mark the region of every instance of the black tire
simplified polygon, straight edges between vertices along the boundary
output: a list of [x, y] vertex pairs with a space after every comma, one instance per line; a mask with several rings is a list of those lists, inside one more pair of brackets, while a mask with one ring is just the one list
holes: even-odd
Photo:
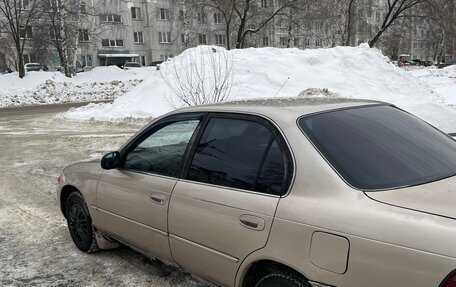
[[93, 228], [92, 222], [87, 206], [81, 194], [77, 192], [72, 192], [69, 196], [66, 203], [66, 217], [70, 234], [73, 241], [76, 246], [82, 251], [88, 253], [94, 252], [98, 249]]
[[256, 287], [311, 287], [311, 285], [306, 281], [296, 276], [289, 274], [281, 272], [276, 272], [267, 275], [260, 280], [255, 286]]

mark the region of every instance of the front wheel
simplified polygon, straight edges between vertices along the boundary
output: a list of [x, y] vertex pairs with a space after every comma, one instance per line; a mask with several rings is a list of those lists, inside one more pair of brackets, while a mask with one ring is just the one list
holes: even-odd
[[97, 250], [98, 248], [94, 234], [91, 218], [87, 207], [83, 198], [81, 194], [77, 192], [72, 192], [68, 198], [66, 204], [66, 217], [70, 234], [73, 241], [76, 246], [82, 251], [88, 253], [92, 252]]
[[272, 273], [262, 278], [255, 286], [256, 287], [311, 287], [308, 282], [296, 276], [290, 274], [279, 272], [275, 272], [277, 273]]

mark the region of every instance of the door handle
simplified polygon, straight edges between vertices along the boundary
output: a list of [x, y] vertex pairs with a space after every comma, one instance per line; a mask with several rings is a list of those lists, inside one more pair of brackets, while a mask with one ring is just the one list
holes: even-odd
[[164, 194], [158, 193], [153, 193], [149, 195], [151, 196], [150, 197], [154, 203], [161, 205], [164, 205], [166, 201], [166, 196], [162, 195]]
[[256, 216], [250, 215], [241, 215], [239, 219], [241, 225], [247, 228], [260, 231], [264, 230], [265, 226], [265, 221], [261, 218]]

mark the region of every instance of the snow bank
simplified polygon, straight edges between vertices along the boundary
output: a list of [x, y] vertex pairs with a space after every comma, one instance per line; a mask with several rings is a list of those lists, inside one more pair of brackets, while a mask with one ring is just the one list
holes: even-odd
[[[383, 56], [379, 50], [371, 49], [365, 44], [358, 47], [339, 47], [327, 49], [306, 50], [269, 48], [256, 48], [228, 51], [219, 47], [202, 46], [188, 50], [176, 58], [163, 64], [161, 68], [162, 72], [173, 71], [174, 63], [185, 62], [184, 58], [196, 54], [206, 58], [209, 53], [221, 53], [233, 62], [233, 84], [229, 99], [233, 100], [254, 98], [298, 96], [302, 91], [324, 89], [336, 96], [379, 100], [390, 102], [421, 117], [445, 131], [456, 131], [456, 112], [447, 101], [451, 95], [454, 84], [448, 83], [448, 90], [438, 90], [432, 85], [420, 79], [425, 75], [413, 75], [422, 71], [407, 72], [389, 63], [387, 57]], [[65, 114], [68, 119], [78, 120], [96, 119], [101, 120], [117, 120], [128, 117], [156, 117], [182, 105], [161, 77], [160, 72], [155, 71], [139, 85], [123, 96], [119, 97], [111, 104], [96, 105], [75, 109]], [[448, 82], [450, 78], [447, 74], [444, 78]], [[201, 68], [207, 72], [208, 66]]]
[[81, 73], [72, 78], [68, 78], [59, 72], [28, 72], [24, 78], [20, 79], [17, 73], [0, 75], [0, 107], [39, 104], [47, 104], [67, 102], [76, 102], [91, 101], [113, 99], [129, 91], [152, 73], [153, 68], [144, 68], [125, 71], [115, 66], [108, 67], [99, 67], [87, 72]]

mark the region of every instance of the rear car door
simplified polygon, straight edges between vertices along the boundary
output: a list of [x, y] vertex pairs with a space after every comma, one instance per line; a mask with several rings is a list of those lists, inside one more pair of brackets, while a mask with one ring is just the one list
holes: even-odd
[[121, 153], [122, 163], [121, 168], [104, 171], [99, 181], [97, 189], [97, 201], [98, 213], [97, 228], [143, 251], [167, 261], [172, 261], [168, 240], [167, 215], [170, 196], [179, 176], [181, 175], [183, 160], [191, 139], [201, 122], [203, 115], [199, 114], [184, 115], [168, 117], [156, 124], [132, 141]]
[[234, 284], [234, 278], [240, 264], [248, 254], [266, 245], [269, 233], [280, 196], [287, 192], [293, 172], [291, 156], [283, 138], [271, 124], [260, 118], [253, 116], [222, 114], [212, 114], [206, 119], [204, 131], [201, 131], [192, 150], [183, 179], [178, 182], [173, 192], [169, 210], [169, 221], [170, 245], [174, 261], [186, 269], [222, 286], [230, 286]]

